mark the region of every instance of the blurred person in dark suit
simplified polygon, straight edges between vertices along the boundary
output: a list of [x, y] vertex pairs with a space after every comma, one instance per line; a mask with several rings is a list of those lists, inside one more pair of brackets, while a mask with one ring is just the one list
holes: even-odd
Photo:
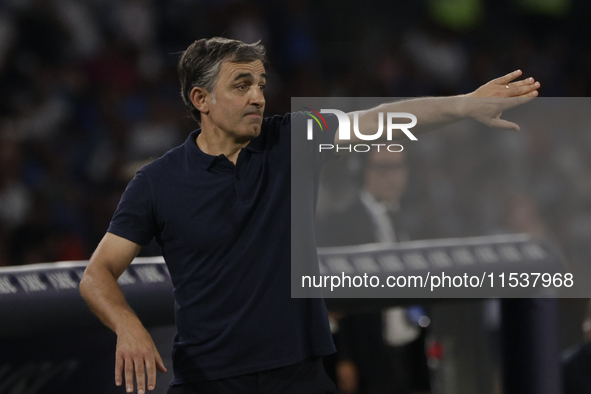
[[[430, 392], [428, 368], [425, 353], [425, 330], [410, 318], [410, 312], [423, 309], [417, 306], [409, 310], [399, 307], [384, 310], [351, 314], [343, 317], [339, 322], [339, 331], [336, 338], [337, 349], [336, 378], [340, 390], [345, 393], [373, 394]], [[406, 188], [408, 173], [405, 153], [380, 150], [361, 155], [354, 155], [349, 158], [359, 174], [361, 189], [353, 201], [343, 209], [327, 215], [318, 225], [319, 244], [323, 246], [339, 246], [385, 242], [397, 242], [410, 240], [400, 217], [400, 200]]]

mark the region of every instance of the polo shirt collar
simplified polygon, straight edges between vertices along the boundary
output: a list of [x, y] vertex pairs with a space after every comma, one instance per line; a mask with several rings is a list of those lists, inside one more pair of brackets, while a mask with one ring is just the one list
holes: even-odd
[[[189, 160], [193, 161], [207, 170], [211, 167], [219, 156], [215, 156], [207, 154], [200, 149], [197, 145], [196, 140], [202, 129], [198, 129], [191, 132], [184, 145], [188, 153]], [[261, 129], [261, 134], [252, 140], [250, 142], [245, 148], [254, 153], [261, 153], [264, 151], [263, 144], [264, 142], [262, 137], [263, 131]], [[263, 127], [264, 129], [264, 122]]]
[[198, 146], [196, 142], [197, 137], [200, 133], [202, 129], [198, 129], [191, 132], [189, 136], [185, 142], [185, 148], [188, 154], [187, 156], [189, 161], [193, 163], [197, 164], [201, 166], [205, 169], [209, 169], [216, 159], [218, 157], [204, 153]]

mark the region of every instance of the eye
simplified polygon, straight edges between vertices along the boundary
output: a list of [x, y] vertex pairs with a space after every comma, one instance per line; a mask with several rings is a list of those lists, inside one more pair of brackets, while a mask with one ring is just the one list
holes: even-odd
[[260, 84], [259, 87], [262, 91], [263, 90], [266, 88], [266, 84]]
[[236, 88], [241, 91], [244, 91], [246, 89], [246, 85], [244, 84], [239, 84], [241, 85], [237, 85]]

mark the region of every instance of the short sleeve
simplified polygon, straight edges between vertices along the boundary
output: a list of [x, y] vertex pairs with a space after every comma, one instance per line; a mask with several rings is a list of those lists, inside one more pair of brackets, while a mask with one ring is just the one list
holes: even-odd
[[141, 169], [128, 185], [123, 194], [107, 231], [141, 245], [148, 245], [155, 235], [158, 227], [155, 219], [153, 205], [153, 197], [147, 175]]
[[312, 122], [312, 129], [311, 140], [308, 131], [308, 120], [313, 119], [303, 112], [295, 112], [291, 114], [292, 140], [292, 154], [305, 161], [310, 161], [320, 168], [324, 162], [340, 157], [334, 154], [334, 141], [336, 132], [339, 126], [337, 117], [332, 113], [324, 114], [321, 121], [317, 122]]

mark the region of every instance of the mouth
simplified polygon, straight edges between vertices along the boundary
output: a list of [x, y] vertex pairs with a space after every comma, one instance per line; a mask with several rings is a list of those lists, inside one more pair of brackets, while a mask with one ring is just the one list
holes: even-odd
[[248, 112], [243, 116], [247, 117], [258, 118], [262, 118], [262, 113], [260, 111], [256, 110]]

